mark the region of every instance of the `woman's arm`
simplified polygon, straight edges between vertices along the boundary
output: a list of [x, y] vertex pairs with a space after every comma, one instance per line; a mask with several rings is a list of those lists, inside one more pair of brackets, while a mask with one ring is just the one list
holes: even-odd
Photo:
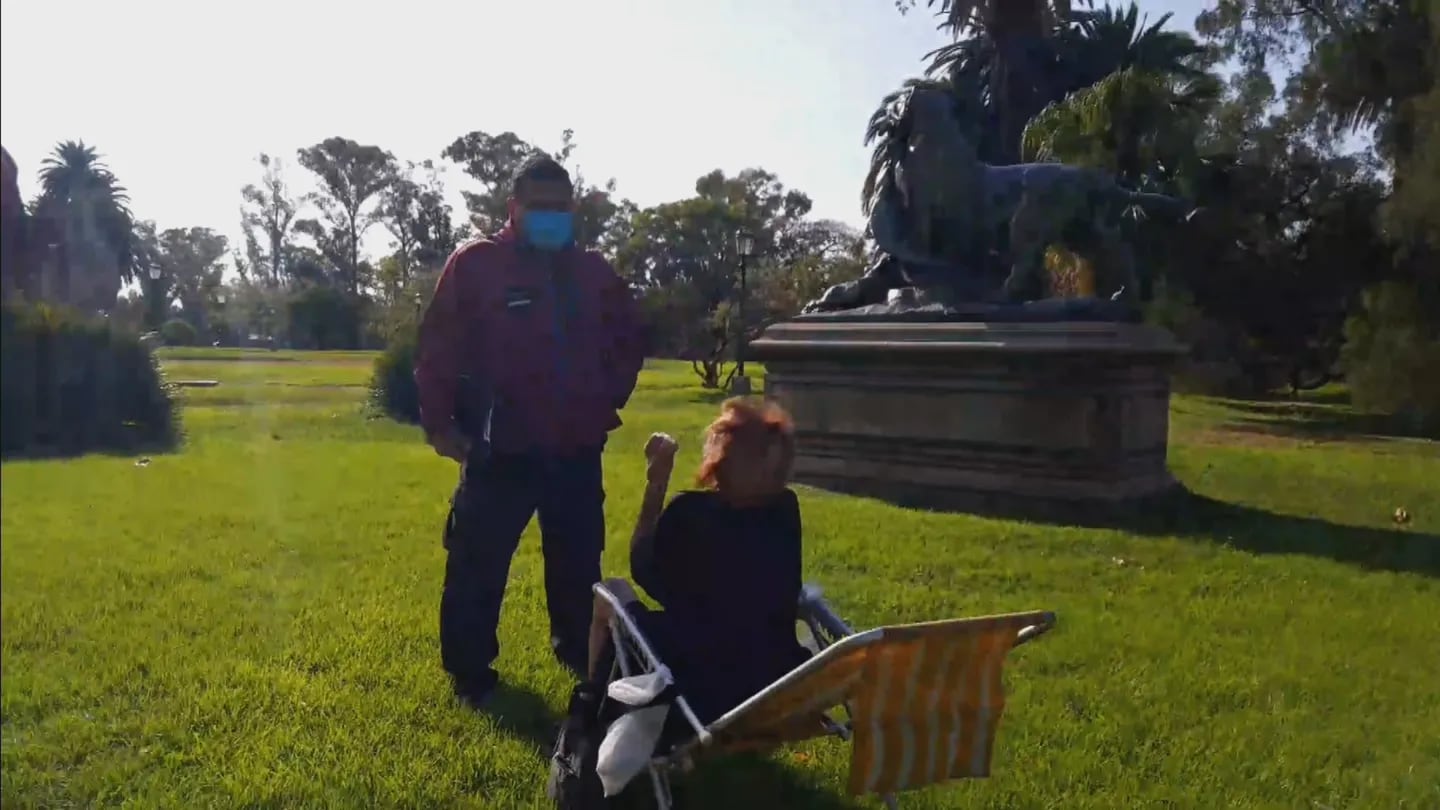
[[646, 445], [647, 467], [647, 481], [630, 546], [631, 573], [637, 584], [658, 601], [664, 603], [662, 578], [657, 559], [657, 539], [661, 533], [658, 529], [664, 512], [664, 502], [673, 468], [674, 454], [678, 446], [672, 438], [663, 434], [654, 434]]

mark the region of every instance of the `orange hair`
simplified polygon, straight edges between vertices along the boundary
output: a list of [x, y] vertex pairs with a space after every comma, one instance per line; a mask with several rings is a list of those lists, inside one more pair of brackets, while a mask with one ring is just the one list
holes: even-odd
[[697, 484], [708, 489], [729, 490], [740, 489], [757, 494], [778, 490], [784, 487], [789, 477], [795, 454], [794, 430], [790, 416], [777, 403], [737, 397], [724, 401], [719, 417], [707, 428], [702, 462], [697, 475]]

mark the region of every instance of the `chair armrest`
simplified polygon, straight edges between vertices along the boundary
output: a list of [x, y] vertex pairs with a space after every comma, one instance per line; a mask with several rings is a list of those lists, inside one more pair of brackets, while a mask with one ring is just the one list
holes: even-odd
[[798, 617], [811, 628], [812, 633], [823, 648], [855, 633], [853, 629], [839, 617], [824, 598], [822, 590], [815, 584], [805, 584], [802, 588], [798, 606]]
[[1020, 630], [1017, 634], [1015, 645], [1016, 647], [1040, 637], [1054, 628], [1056, 624], [1056, 616], [1052, 613], [1045, 613], [1045, 619], [1039, 624], [1028, 626]]

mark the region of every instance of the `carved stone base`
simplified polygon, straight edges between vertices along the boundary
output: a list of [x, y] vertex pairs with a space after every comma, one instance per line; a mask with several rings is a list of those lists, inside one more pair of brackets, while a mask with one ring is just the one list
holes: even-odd
[[798, 432], [797, 482], [931, 508], [1036, 513], [1087, 507], [1123, 507], [1173, 490], [1176, 483], [1166, 467], [1170, 368], [1182, 350], [1167, 331], [1139, 324], [1083, 322], [1019, 323], [923, 323], [841, 322], [809, 319], [772, 325], [751, 347], [752, 356], [766, 364], [766, 394], [790, 410]]

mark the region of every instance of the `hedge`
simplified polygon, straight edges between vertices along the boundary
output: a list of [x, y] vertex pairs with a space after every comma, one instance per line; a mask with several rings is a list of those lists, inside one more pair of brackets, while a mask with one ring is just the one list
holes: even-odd
[[142, 344], [139, 336], [113, 328], [108, 322], [43, 305], [5, 304], [0, 315], [0, 439], [0, 456], [70, 454], [101, 450], [128, 451], [172, 446], [179, 438], [179, 410], [172, 387], [167, 384], [150, 350]]

